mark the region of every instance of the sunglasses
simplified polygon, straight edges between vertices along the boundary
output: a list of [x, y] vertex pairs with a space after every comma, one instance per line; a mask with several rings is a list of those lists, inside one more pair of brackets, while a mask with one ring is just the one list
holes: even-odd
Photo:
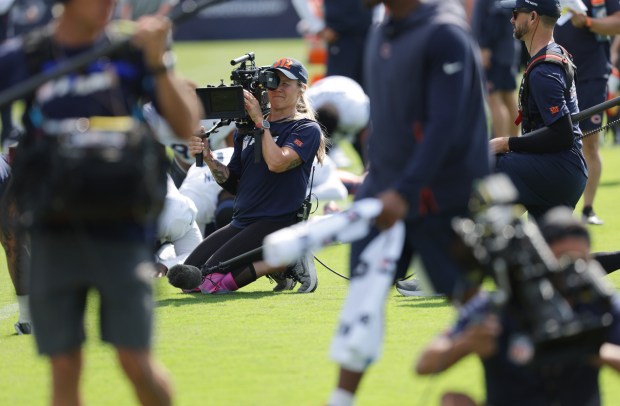
[[512, 16], [514, 20], [516, 20], [518, 16], [518, 14], [523, 13], [529, 13], [532, 11], [526, 8], [516, 8], [512, 10]]

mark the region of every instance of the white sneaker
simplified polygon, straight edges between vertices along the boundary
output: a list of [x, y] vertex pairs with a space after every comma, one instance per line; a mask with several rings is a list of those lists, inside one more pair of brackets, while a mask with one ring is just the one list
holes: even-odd
[[287, 276], [285, 272], [276, 273], [269, 275], [271, 279], [276, 282], [276, 286], [273, 289], [274, 292], [279, 292], [283, 291], [292, 290], [296, 286], [297, 282], [296, 280], [292, 278]]
[[330, 150], [328, 154], [329, 156], [334, 162], [338, 168], [345, 168], [351, 166], [352, 164], [351, 160], [344, 151], [344, 150], [337, 145], [334, 145]]
[[432, 293], [426, 292], [422, 290], [417, 279], [413, 278], [409, 280], [401, 280], [396, 283], [396, 290], [404, 296], [430, 297], [442, 297], [446, 295], [439, 293]]
[[593, 212], [592, 211], [590, 215], [583, 215], [583, 221], [588, 224], [595, 225], [603, 225], [604, 223], [601, 219], [597, 217], [597, 215]]
[[300, 259], [292, 266], [291, 270], [294, 279], [296, 279], [301, 285], [297, 292], [300, 293], [310, 293], [315, 291], [318, 284], [318, 280], [316, 270], [314, 263], [314, 257], [312, 252], [309, 252]]

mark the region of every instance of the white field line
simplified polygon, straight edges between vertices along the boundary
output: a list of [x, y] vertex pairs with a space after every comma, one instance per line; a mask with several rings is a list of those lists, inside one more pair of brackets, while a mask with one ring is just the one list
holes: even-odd
[[4, 320], [17, 314], [19, 309], [18, 310], [18, 305], [17, 303], [14, 303], [10, 304], [0, 308], [0, 321]]

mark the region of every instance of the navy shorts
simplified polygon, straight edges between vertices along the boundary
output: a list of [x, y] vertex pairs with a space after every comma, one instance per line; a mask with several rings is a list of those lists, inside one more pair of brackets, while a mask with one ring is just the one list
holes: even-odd
[[[451, 223], [453, 216], [427, 216], [406, 225], [406, 237], [402, 253], [397, 265], [395, 280], [404, 277], [415, 254], [419, 256], [426, 271], [426, 276], [436, 292], [446, 294], [455, 297], [473, 287], [473, 283], [468, 278], [465, 268], [458, 263], [452, 256], [451, 248], [458, 238], [452, 228]], [[378, 235], [378, 230], [373, 228], [368, 236], [351, 244], [350, 263], [350, 269], [354, 270], [357, 265], [361, 254], [365, 247]]]
[[32, 258], [31, 262], [30, 299], [31, 312], [37, 346], [41, 354], [52, 355], [63, 354], [79, 348], [85, 339], [84, 319], [89, 291], [97, 291], [99, 298], [100, 329], [102, 339], [118, 347], [140, 350], [150, 349], [153, 319], [152, 278], [154, 271], [152, 264], [152, 248], [144, 242], [95, 240], [78, 233], [70, 234], [50, 233], [34, 230], [31, 235]]
[[515, 186], [519, 194], [517, 202], [523, 205], [534, 218], [538, 220], [550, 209], [560, 205], [574, 208], [583, 192], [587, 179], [587, 172], [581, 157], [574, 151], [564, 151], [559, 153], [533, 154], [514, 152], [498, 155], [495, 171], [507, 174]]
[[[606, 78], [601, 80], [589, 80], [576, 83], [578, 104], [581, 111], [604, 102], [607, 101], [608, 87]], [[584, 132], [600, 128], [603, 121], [603, 113], [600, 113], [579, 122], [580, 129]]]
[[515, 91], [517, 86], [516, 81], [516, 70], [512, 67], [508, 65], [491, 64], [491, 66], [485, 73], [487, 82], [487, 86], [489, 93], [496, 91]]
[[340, 38], [333, 43], [329, 44], [328, 49], [328, 55], [326, 71], [326, 76], [340, 75], [348, 77], [363, 85], [363, 58], [365, 47], [365, 36], [345, 36]]

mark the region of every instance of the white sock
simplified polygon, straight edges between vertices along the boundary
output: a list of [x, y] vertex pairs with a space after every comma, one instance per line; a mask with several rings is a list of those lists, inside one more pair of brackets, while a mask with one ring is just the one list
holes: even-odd
[[18, 322], [23, 323], [30, 323], [31, 321], [29, 307], [29, 295], [17, 295], [17, 299], [19, 312]]
[[355, 399], [354, 394], [341, 388], [336, 388], [332, 393], [330, 398], [326, 406], [354, 406]]

